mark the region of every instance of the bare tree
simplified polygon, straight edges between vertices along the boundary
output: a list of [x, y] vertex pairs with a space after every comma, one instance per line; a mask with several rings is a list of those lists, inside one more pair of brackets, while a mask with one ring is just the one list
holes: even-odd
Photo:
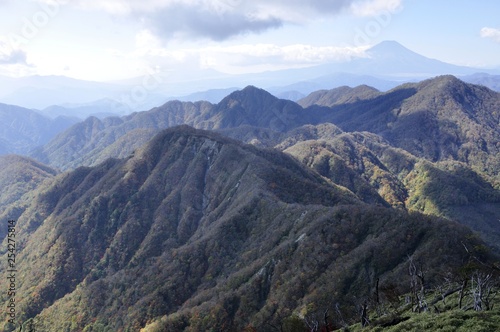
[[328, 310], [327, 308], [324, 313], [323, 320], [324, 318], [324, 325], [327, 332], [331, 331], [332, 327], [330, 326]]
[[368, 304], [365, 300], [361, 308], [361, 321], [362, 327], [365, 327], [369, 325], [370, 323], [368, 315]]
[[379, 286], [379, 278], [376, 279], [375, 292], [375, 301], [377, 305], [380, 304]]
[[462, 300], [465, 295], [465, 289], [467, 286], [467, 277], [464, 278], [461, 289], [460, 296], [459, 306], [465, 310], [472, 309], [476, 311], [491, 310], [492, 306], [491, 302], [496, 295], [494, 288], [497, 282], [500, 269], [494, 264], [487, 263], [483, 258], [474, 251], [469, 249], [463, 242], [462, 244], [470, 257], [470, 262], [473, 262], [474, 270], [470, 275], [470, 294], [472, 302], [472, 305], [462, 307]]
[[336, 313], [340, 323], [344, 328], [348, 326], [348, 325], [345, 320], [340, 309], [340, 307], [339, 303], [336, 303], [335, 306], [335, 313]]
[[317, 320], [313, 318], [307, 318], [306, 316], [305, 321], [305, 322], [309, 331], [312, 332], [318, 332], [319, 330], [319, 324], [318, 320]]
[[471, 283], [471, 293], [473, 301], [473, 307], [475, 311], [490, 310], [490, 297], [493, 285], [492, 280], [493, 274], [489, 273], [476, 271], [472, 274]]
[[412, 295], [411, 302], [412, 300], [412, 306], [415, 306], [414, 311], [422, 312], [428, 310], [428, 305], [425, 298], [425, 277], [423, 269], [421, 263], [418, 267], [414, 262], [413, 257], [409, 256], [409, 267], [410, 283], [410, 287]]
[[[332, 329], [329, 318], [329, 309], [324, 310], [322, 314], [318, 313], [308, 315], [304, 318], [306, 325], [310, 332], [326, 331], [327, 332], [331, 331]], [[323, 323], [320, 322], [321, 318], [323, 321]]]
[[464, 278], [462, 281], [462, 284], [460, 289], [459, 300], [459, 309], [462, 309], [463, 300], [465, 296], [466, 289], [468, 281], [468, 278]]

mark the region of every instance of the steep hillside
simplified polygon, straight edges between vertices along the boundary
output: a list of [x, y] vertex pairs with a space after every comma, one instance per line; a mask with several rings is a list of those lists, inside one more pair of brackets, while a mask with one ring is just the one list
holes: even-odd
[[125, 117], [112, 117], [101, 120], [95, 117], [90, 117], [84, 121], [75, 125], [59, 135], [43, 147], [36, 150], [33, 155], [36, 159], [61, 169], [65, 169], [94, 165], [107, 158], [125, 156], [129, 154], [149, 140], [162, 129], [181, 124], [195, 124], [198, 118], [202, 116], [214, 106], [207, 102], [192, 103], [188, 102], [170, 101], [161, 107], [155, 108], [147, 112], [134, 113]]
[[[371, 296], [376, 280], [402, 294], [409, 290], [408, 257], [426, 264], [428, 285], [440, 282], [440, 276], [456, 271], [468, 260], [463, 245], [475, 247], [481, 244], [463, 227], [443, 220], [364, 204], [345, 188], [338, 187], [285, 154], [242, 144], [205, 131], [198, 131], [184, 126], [163, 131], [131, 156], [123, 160], [111, 159], [93, 168], [83, 167], [56, 177], [49, 187], [37, 192], [36, 197], [18, 218], [18, 225], [23, 231], [18, 240], [18, 287], [16, 301], [20, 320], [37, 331], [91, 331], [96, 330], [137, 331], [144, 327], [151, 331], [234, 331], [252, 327], [260, 331], [270, 331], [284, 316], [331, 307], [332, 299], [343, 309], [346, 321], [357, 317], [356, 307]], [[7, 260], [2, 258], [0, 268], [5, 272]], [[3, 325], [3, 331], [11, 331], [13, 326]], [[0, 287], [6, 287], [6, 279], [0, 279]], [[0, 296], [5, 306], [6, 293]]]
[[227, 136], [261, 147], [274, 147], [286, 151], [330, 180], [351, 190], [363, 201], [419, 211], [459, 221], [473, 228], [499, 250], [500, 230], [497, 224], [500, 214], [499, 208], [500, 166], [499, 94], [484, 87], [467, 84], [451, 76], [443, 76], [415, 84], [406, 84], [385, 93], [363, 86], [355, 88], [341, 88], [312, 94], [303, 105], [314, 104], [304, 110], [296, 103], [275, 98], [265, 91], [251, 86], [232, 93], [215, 106], [207, 102], [187, 103], [173, 101], [147, 112], [136, 113], [127, 117], [101, 120], [91, 118], [75, 126], [41, 149], [37, 155], [40, 160], [63, 169], [70, 169], [82, 165], [96, 165], [108, 158], [125, 158], [156, 134], [162, 128], [183, 123], [187, 123], [199, 128], [213, 129]]
[[484, 87], [467, 84], [451, 76], [443, 76], [416, 84], [406, 84], [374, 98], [350, 104], [339, 105], [329, 108], [313, 106], [308, 109], [311, 114], [311, 121], [334, 123], [346, 131], [368, 131], [382, 136], [396, 147], [402, 148], [418, 157], [422, 157], [430, 161], [456, 160], [466, 163], [478, 171], [487, 174], [499, 185], [500, 154], [498, 142], [500, 142], [500, 94]]
[[372, 198], [377, 196], [394, 207], [408, 209], [455, 220], [477, 231], [496, 251], [500, 252], [500, 229], [497, 222], [500, 218], [500, 191], [492, 186], [485, 178], [463, 163], [452, 161], [433, 163], [413, 155], [402, 149], [395, 148], [379, 136], [365, 132], [363, 133], [345, 133], [331, 137], [325, 136], [312, 137], [307, 140], [298, 140], [293, 144], [281, 144], [277, 146], [303, 163], [314, 169], [320, 174], [337, 184], [347, 187], [365, 201], [371, 203], [380, 202]]
[[388, 203], [395, 207], [404, 207], [407, 196], [407, 190], [395, 174], [391, 173], [375, 154], [358, 141], [352, 134], [341, 134], [332, 139], [307, 140], [300, 142], [283, 151], [294, 156], [301, 162], [317, 171], [321, 175], [331, 180], [335, 183], [347, 187], [365, 201], [374, 204], [381, 204]]
[[314, 92], [296, 102], [304, 108], [315, 105], [330, 107], [337, 105], [356, 102], [362, 100], [370, 99], [382, 94], [376, 89], [365, 85], [362, 85], [352, 88], [345, 86], [329, 90], [322, 90]]
[[[27, 158], [15, 155], [8, 155], [4, 156], [0, 156], [0, 188], [2, 188], [0, 195], [0, 223], [6, 226], [9, 219], [16, 219], [24, 208], [29, 204], [33, 198], [33, 191], [38, 188], [51, 179], [56, 175], [56, 171], [49, 167]], [[3, 240], [7, 232], [7, 228], [3, 226], [0, 230], [0, 239]]]
[[[176, 125], [187, 124], [196, 128], [215, 130], [245, 141], [268, 146], [279, 144], [282, 134], [307, 124], [314, 125], [332, 123], [348, 132], [367, 131], [381, 136], [395, 147], [402, 148], [414, 155], [432, 161], [453, 160], [463, 162], [490, 177], [497, 187], [500, 185], [498, 172], [500, 168], [499, 153], [500, 94], [483, 87], [465, 83], [452, 76], [443, 76], [414, 84], [405, 84], [385, 93], [380, 93], [370, 87], [342, 88], [314, 93], [301, 102], [305, 106], [311, 105], [305, 109], [293, 102], [279, 99], [263, 90], [250, 86], [240, 91], [233, 92], [216, 105], [205, 102], [189, 103], [173, 101], [147, 112], [136, 113], [126, 117], [101, 120], [91, 118], [71, 128], [34, 153], [33, 158], [62, 169], [70, 169], [82, 165], [94, 165], [108, 157], [125, 156], [152, 137], [159, 130]], [[106, 149], [118, 140], [128, 140], [123, 136], [135, 129], [148, 129], [140, 134], [134, 133], [136, 141]]]
[[[153, 137], [159, 130], [178, 125], [185, 124], [201, 129], [220, 130], [245, 126], [267, 128], [273, 131], [282, 132], [294, 127], [302, 120], [300, 116], [302, 108], [293, 102], [279, 99], [263, 90], [250, 86], [242, 90], [234, 92], [215, 105], [205, 102], [189, 102], [171, 101], [162, 106], [146, 112], [135, 113], [129, 116], [118, 118], [109, 118], [102, 120], [92, 117], [72, 127], [41, 148], [34, 152], [32, 156], [40, 161], [61, 169], [71, 169], [82, 165], [89, 166], [110, 157], [126, 156], [139, 146]], [[120, 144], [120, 149], [115, 143], [120, 140], [128, 140], [131, 144]], [[134, 140], [124, 137], [134, 130]], [[139, 132], [138, 129], [147, 129]]]
[[77, 120], [69, 117], [59, 117], [55, 119], [51, 119], [40, 114], [32, 110], [20, 107], [4, 104], [0, 104], [0, 155], [11, 154], [26, 154], [37, 146], [45, 144], [55, 136], [77, 122]]
[[47, 179], [51, 178], [56, 175], [56, 171], [47, 166], [25, 157], [14, 155], [8, 155], [4, 156], [0, 156], [0, 187], [2, 188], [2, 192], [0, 195], [0, 206], [5, 206], [17, 200], [28, 191], [33, 190]]

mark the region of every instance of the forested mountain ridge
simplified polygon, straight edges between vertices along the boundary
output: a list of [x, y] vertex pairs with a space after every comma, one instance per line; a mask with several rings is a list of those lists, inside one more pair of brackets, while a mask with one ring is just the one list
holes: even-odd
[[367, 132], [330, 135], [321, 134], [302, 140], [291, 137], [277, 147], [296, 158], [336, 184], [347, 187], [366, 202], [375, 203], [374, 198], [378, 196], [394, 207], [417, 211], [458, 221], [479, 232], [484, 239], [499, 252], [500, 229], [497, 222], [500, 217], [500, 193], [487, 178], [469, 167], [465, 163], [454, 161], [431, 162], [425, 159], [417, 157], [402, 149], [394, 147], [381, 137]]
[[452, 76], [442, 76], [421, 82], [403, 85], [384, 93], [366, 86], [354, 88], [343, 87], [327, 91], [318, 91], [300, 101], [304, 108], [293, 102], [278, 99], [267, 92], [252, 86], [232, 93], [215, 105], [205, 102], [196, 103], [173, 101], [147, 112], [136, 113], [126, 117], [104, 119], [90, 118], [65, 132], [37, 152], [36, 156], [42, 161], [64, 170], [83, 165], [96, 165], [110, 158], [126, 158], [163, 128], [186, 123], [195, 127], [215, 130], [225, 135], [256, 146], [273, 147], [286, 151], [334, 182], [349, 189], [366, 203], [389, 204], [395, 207], [415, 210], [460, 221], [478, 231], [499, 250], [500, 231], [496, 222], [500, 217], [499, 199], [500, 139], [499, 120], [500, 94], [483, 87], [465, 83]]
[[[196, 128], [225, 131], [230, 135], [243, 136], [241, 130], [230, 130], [243, 127], [260, 128], [270, 130], [264, 137], [274, 135], [276, 139], [273, 143], [278, 144], [284, 133], [307, 124], [332, 123], [349, 132], [367, 131], [382, 136], [392, 145], [406, 150], [416, 156], [432, 161], [454, 160], [464, 162], [478, 171], [491, 177], [494, 182], [498, 182], [500, 132], [497, 127], [500, 122], [500, 94], [484, 87], [464, 83], [452, 76], [442, 76], [419, 83], [406, 84], [384, 93], [379, 93], [368, 87], [334, 89], [330, 92], [314, 93], [302, 102], [306, 109], [290, 101], [281, 100], [260, 89], [251, 86], [231, 94], [216, 105], [205, 102], [192, 103], [173, 101], [147, 112], [136, 113], [126, 117], [101, 120], [92, 118], [73, 126], [32, 155], [41, 161], [62, 169], [74, 168], [80, 165], [93, 165], [110, 157], [123, 157], [148, 140], [160, 129], [181, 124], [187, 124]], [[123, 136], [133, 131], [131, 140]], [[330, 93], [335, 97], [326, 98]], [[252, 140], [246, 135], [246, 141]]]
[[[26, 326], [42, 331], [56, 330], [83, 331], [106, 329], [116, 331], [162, 331], [241, 330], [248, 328], [267, 331], [293, 317], [293, 313], [313, 314], [331, 306], [332, 297], [340, 304], [345, 320], [357, 319], [356, 308], [372, 298], [376, 280], [399, 294], [409, 293], [408, 258], [425, 264], [428, 286], [440, 283], [442, 275], [455, 274], [468, 262], [469, 253], [463, 247], [477, 248], [483, 244], [464, 227], [446, 220], [363, 203], [350, 191], [331, 182], [286, 154], [241, 143], [213, 133], [182, 126], [160, 132], [147, 144], [125, 159], [110, 159], [96, 167], [84, 167], [56, 176], [49, 184], [38, 190], [31, 204], [23, 210], [18, 219], [18, 227], [26, 230], [20, 238], [18, 276], [20, 287], [17, 296], [18, 309]], [[0, 287], [6, 287], [5, 280], [0, 280]], [[12, 327], [6, 324], [3, 330], [10, 331]], [[5, 258], [0, 264], [5, 269]]]
[[331, 107], [337, 105], [356, 102], [362, 100], [370, 99], [383, 93], [374, 88], [365, 85], [361, 85], [353, 88], [346, 86], [344, 86], [330, 90], [321, 90], [314, 92], [296, 102], [304, 108], [315, 105]]
[[69, 117], [58, 117], [54, 119], [49, 118], [36, 111], [12, 105], [0, 104], [0, 155], [13, 154], [27, 154], [36, 147], [47, 143], [59, 133], [77, 122], [79, 120]]
[[[205, 102], [189, 102], [171, 101], [160, 107], [155, 108], [147, 112], [134, 113], [122, 118], [115, 117], [101, 120], [94, 117], [89, 118], [83, 122], [75, 125], [32, 154], [36, 159], [62, 169], [74, 168], [80, 165], [93, 165], [102, 161], [109, 157], [119, 157], [109, 150], [116, 151], [123, 156], [131, 152], [146, 142], [161, 129], [183, 124], [202, 129], [217, 130], [227, 128], [235, 128], [244, 125], [280, 131], [284, 131], [296, 126], [299, 122], [299, 113], [303, 110], [300, 106], [290, 101], [280, 100], [263, 90], [250, 86], [243, 90], [234, 92], [215, 105]], [[116, 149], [116, 145], [123, 147], [123, 149]], [[132, 139], [128, 136], [133, 130]]]
[[331, 108], [314, 105], [307, 109], [318, 123], [331, 122], [346, 131], [367, 131], [381, 136], [388, 140], [393, 146], [401, 148], [417, 156], [432, 161], [454, 160], [463, 162], [477, 170], [490, 176], [498, 184], [499, 155], [500, 129], [500, 94], [484, 87], [465, 83], [452, 76], [443, 76], [413, 84], [406, 84], [371, 99], [359, 101], [358, 103], [339, 105]]
[[[57, 171], [49, 167], [29, 158], [15, 155], [0, 156], [0, 188], [2, 188], [0, 196], [0, 222], [6, 225], [9, 220], [17, 218], [20, 214], [32, 201], [35, 190], [47, 183], [57, 174]], [[7, 227], [0, 229], [0, 238], [3, 240], [7, 233]]]

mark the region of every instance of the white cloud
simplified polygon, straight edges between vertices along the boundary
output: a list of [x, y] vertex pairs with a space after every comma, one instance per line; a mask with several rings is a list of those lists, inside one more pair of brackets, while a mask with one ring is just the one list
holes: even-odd
[[387, 12], [392, 13], [396, 12], [402, 8], [402, 0], [359, 0], [361, 1], [356, 1], [351, 4], [351, 10], [355, 15], [360, 16], [376, 16]]
[[485, 27], [481, 29], [480, 33], [481, 37], [485, 38], [489, 38], [493, 40], [498, 43], [500, 43], [500, 29], [491, 28], [487, 27]]
[[162, 43], [161, 42], [156, 36], [152, 34], [150, 30], [146, 29], [144, 29], [137, 34], [135, 38], [136, 46], [139, 49], [149, 49], [160, 48]]
[[89, 10], [103, 10], [115, 15], [127, 15], [136, 19], [144, 24], [144, 28], [149, 30], [163, 40], [176, 40], [203, 38], [215, 40], [224, 40], [238, 35], [250, 33], [260, 33], [270, 29], [275, 29], [287, 24], [305, 24], [319, 18], [331, 16], [349, 10], [356, 15], [366, 16], [375, 15], [383, 11], [388, 11], [392, 12], [400, 8], [402, 0], [255, 0], [110, 0], [37, 0], [45, 2], [56, 1]]
[[16, 64], [27, 65], [27, 56], [26, 52], [18, 48], [13, 47], [11, 42], [8, 37], [0, 36], [0, 65], [11, 65]]
[[28, 75], [32, 75], [36, 73], [36, 68], [27, 62], [27, 55], [25, 51], [19, 48], [13, 47], [9, 39], [4, 36], [0, 36], [0, 76], [19, 77]]
[[[144, 31], [137, 36], [138, 41], [138, 48], [131, 54], [114, 53], [118, 57], [127, 57], [141, 60], [145, 63], [154, 63], [162, 67], [191, 66], [197, 66], [204, 69], [208, 68], [230, 73], [258, 72], [264, 70], [272, 70], [295, 67], [301, 67], [333, 62], [340, 62], [347, 61], [353, 58], [366, 56], [364, 47], [348, 47], [316, 46], [300, 44], [287, 45], [283, 46], [272, 44], [247, 44], [227, 46], [211, 46], [199, 48], [189, 48], [172, 50], [158, 46], [154, 41], [150, 44], [146, 42], [154, 37]], [[156, 46], [150, 47], [147, 46], [156, 44]]]
[[240, 65], [251, 65], [259, 62], [294, 65], [306, 65], [323, 63], [328, 62], [347, 61], [352, 57], [357, 57], [362, 56], [364, 52], [364, 48], [322, 46], [314, 46], [301, 44], [297, 44], [284, 46], [280, 46], [272, 44], [258, 44], [254, 45], [240, 45], [225, 47], [211, 47], [204, 50], [215, 53], [219, 55], [233, 56], [237, 56], [241, 59], [236, 62]]

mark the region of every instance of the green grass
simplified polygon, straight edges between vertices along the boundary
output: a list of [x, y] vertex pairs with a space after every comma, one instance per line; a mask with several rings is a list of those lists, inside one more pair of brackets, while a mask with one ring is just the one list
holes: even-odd
[[455, 309], [440, 314], [434, 313], [430, 313], [412, 314], [409, 319], [394, 326], [384, 328], [380, 327], [376, 327], [372, 329], [365, 329], [375, 331], [425, 331], [474, 332], [485, 332], [494, 331], [500, 329], [500, 312], [496, 310], [480, 312], [468, 311], [464, 311], [459, 309]]
[[[456, 305], [458, 300], [458, 292], [446, 298], [446, 304], [439, 302], [434, 306], [441, 312], [437, 313], [433, 306], [432, 310], [422, 313], [415, 313], [410, 310], [404, 311], [398, 314], [387, 315], [379, 318], [372, 317], [372, 324], [362, 329], [361, 324], [356, 324], [349, 327], [349, 331], [353, 332], [360, 331], [369, 331], [377, 332], [381, 331], [388, 332], [411, 331], [469, 332], [483, 332], [500, 331], [500, 306], [498, 306], [498, 300], [494, 301], [492, 310], [478, 312], [473, 310], [466, 310], [458, 309]], [[391, 326], [381, 326], [395, 318], [401, 322]], [[428, 299], [431, 299], [436, 294], [428, 295]]]

